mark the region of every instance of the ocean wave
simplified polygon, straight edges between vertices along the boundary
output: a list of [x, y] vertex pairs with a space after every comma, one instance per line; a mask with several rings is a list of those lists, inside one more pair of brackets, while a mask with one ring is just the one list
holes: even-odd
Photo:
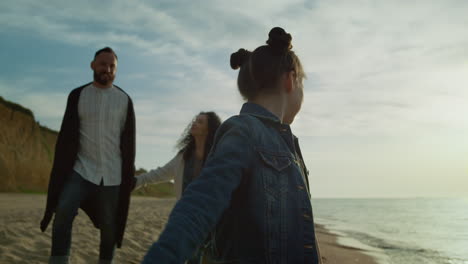
[[394, 263], [398, 264], [403, 263], [416, 264], [420, 263], [429, 264], [453, 264], [452, 259], [448, 256], [443, 255], [442, 253], [435, 250], [418, 247], [417, 245], [412, 245], [399, 241], [392, 241], [374, 236], [370, 234], [360, 232], [345, 230], [340, 230], [341, 232], [354, 239], [362, 243], [371, 247], [380, 249], [389, 259], [389, 263]]

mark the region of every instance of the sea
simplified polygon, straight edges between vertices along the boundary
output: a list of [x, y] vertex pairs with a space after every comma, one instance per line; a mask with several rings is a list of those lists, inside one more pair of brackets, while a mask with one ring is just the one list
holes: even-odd
[[338, 243], [345, 245], [363, 249], [369, 254], [375, 257], [380, 264], [468, 264], [468, 198], [413, 198], [409, 199], [312, 199], [315, 222], [323, 225], [333, 233], [339, 235]]

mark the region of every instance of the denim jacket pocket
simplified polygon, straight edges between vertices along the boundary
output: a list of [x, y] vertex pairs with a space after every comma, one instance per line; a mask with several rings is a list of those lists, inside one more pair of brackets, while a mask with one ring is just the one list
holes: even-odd
[[290, 154], [286, 152], [276, 152], [261, 148], [257, 148], [257, 151], [260, 157], [262, 165], [260, 169], [261, 171], [264, 190], [268, 193], [270, 198], [275, 199], [279, 199], [287, 190], [288, 181], [287, 176], [287, 172], [292, 163]]
[[257, 148], [257, 150], [260, 156], [264, 163], [279, 172], [291, 165], [291, 159], [289, 153], [281, 152], [275, 152], [263, 149]]

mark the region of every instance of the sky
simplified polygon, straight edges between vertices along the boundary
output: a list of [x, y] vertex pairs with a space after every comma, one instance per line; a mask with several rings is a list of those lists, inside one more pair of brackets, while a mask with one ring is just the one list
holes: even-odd
[[243, 101], [237, 90], [236, 81], [238, 72], [229, 68], [229, 55], [241, 48], [252, 50], [265, 43], [269, 29], [279, 25], [292, 35], [293, 49], [301, 60], [306, 72], [304, 104], [291, 129], [299, 138], [309, 175], [312, 198], [342, 197], [437, 197], [468, 196], [468, 27], [468, 1], [445, 0], [409, 1], [357, 0], [219, 1], [214, 0], [192, 1], [127, 1], [2, 0], [0, 8], [0, 96], [31, 109], [40, 124], [59, 130], [68, 92], [92, 80], [92, 72], [89, 66], [95, 51], [105, 46], [113, 47], [120, 59], [115, 83], [124, 89], [134, 100], [137, 126], [137, 144], [136, 167], [150, 170], [163, 165], [176, 154], [175, 146], [183, 131], [195, 115], [201, 111], [216, 111], [223, 120], [238, 113]]

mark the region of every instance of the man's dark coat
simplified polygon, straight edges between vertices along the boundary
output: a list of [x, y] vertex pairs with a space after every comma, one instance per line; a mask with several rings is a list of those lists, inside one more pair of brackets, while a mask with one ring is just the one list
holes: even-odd
[[[44, 216], [40, 224], [41, 231], [45, 231], [55, 212], [65, 182], [72, 171], [76, 160], [79, 147], [79, 134], [80, 122], [78, 114], [78, 104], [81, 91], [91, 83], [89, 83], [73, 90], [69, 95], [66, 108], [61, 127], [57, 140], [55, 150], [55, 156], [49, 182], [46, 208]], [[127, 115], [123, 131], [120, 136], [120, 146], [122, 161], [122, 178], [120, 188], [119, 201], [117, 217], [117, 247], [121, 247], [128, 214], [130, 199], [130, 194], [134, 185], [134, 175], [135, 169], [134, 165], [135, 155], [135, 115], [132, 100], [128, 97], [128, 102]], [[96, 228], [100, 228], [96, 213], [97, 207], [92, 196], [81, 204], [81, 208], [85, 211], [92, 221]], [[120, 91], [122, 89], [116, 86]]]

